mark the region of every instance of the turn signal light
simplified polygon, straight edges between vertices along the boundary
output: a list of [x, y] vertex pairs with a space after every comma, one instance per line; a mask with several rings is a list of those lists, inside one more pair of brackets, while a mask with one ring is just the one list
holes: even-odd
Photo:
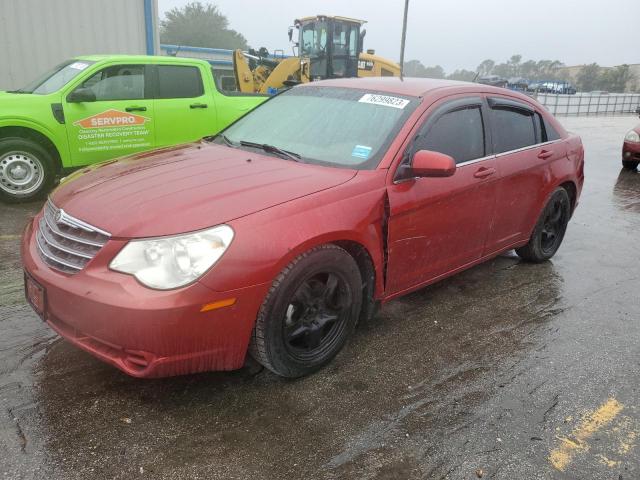
[[236, 302], [236, 298], [230, 298], [222, 300], [203, 305], [200, 310], [201, 313], [211, 311], [217, 309], [234, 305]]

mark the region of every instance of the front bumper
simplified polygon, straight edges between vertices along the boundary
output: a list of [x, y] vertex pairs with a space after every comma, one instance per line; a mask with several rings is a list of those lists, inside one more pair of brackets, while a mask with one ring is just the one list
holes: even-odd
[[623, 144], [622, 157], [623, 161], [636, 161], [640, 162], [640, 143], [634, 143], [625, 141]]
[[[269, 283], [223, 292], [216, 292], [198, 282], [178, 290], [168, 291], [156, 291], [142, 286], [131, 276], [110, 271], [107, 264], [126, 242], [115, 240], [110, 241], [83, 270], [71, 276], [52, 269], [42, 261], [35, 245], [33, 225], [39, 220], [39, 216], [25, 229], [21, 250], [25, 270], [46, 290], [44, 319], [58, 334], [85, 351], [135, 377], [162, 377], [214, 370], [233, 370], [243, 366], [250, 337], [259, 308], [269, 288]], [[224, 300], [235, 298], [233, 305], [201, 313], [203, 305]]]

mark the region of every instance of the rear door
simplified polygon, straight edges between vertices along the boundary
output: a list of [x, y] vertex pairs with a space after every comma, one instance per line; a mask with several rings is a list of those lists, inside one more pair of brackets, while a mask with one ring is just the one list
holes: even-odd
[[565, 147], [555, 132], [547, 132], [542, 117], [531, 105], [507, 97], [489, 96], [488, 101], [492, 131], [493, 146], [500, 178], [497, 194], [496, 215], [487, 244], [487, 253], [502, 250], [530, 235], [528, 230], [532, 224], [532, 219], [537, 218], [544, 203], [548, 185], [551, 181], [551, 163], [566, 157]]
[[388, 294], [394, 294], [427, 283], [477, 260], [481, 257], [494, 214], [497, 177], [495, 160], [490, 154], [483, 99], [479, 96], [461, 98], [431, 107], [428, 115], [405, 155], [406, 162], [419, 150], [433, 150], [450, 155], [456, 160], [457, 170], [453, 176], [446, 178], [420, 178], [394, 182], [388, 188], [390, 207], [388, 241]]
[[156, 92], [155, 91], [154, 109], [157, 147], [161, 147], [190, 142], [198, 140], [205, 136], [216, 133], [216, 110], [211, 93], [205, 89], [202, 72], [199, 66], [187, 63], [180, 65], [154, 65]]
[[95, 94], [95, 101], [69, 102], [69, 95], [62, 99], [72, 163], [75, 167], [146, 150], [155, 147], [154, 130], [153, 102], [151, 95], [149, 66], [141, 64], [119, 64], [106, 66], [92, 75], [73, 90], [85, 89]]

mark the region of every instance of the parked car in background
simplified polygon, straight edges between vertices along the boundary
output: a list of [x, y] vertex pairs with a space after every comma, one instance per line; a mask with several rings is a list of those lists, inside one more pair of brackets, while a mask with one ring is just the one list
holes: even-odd
[[210, 65], [205, 61], [185, 58], [141, 56], [87, 56], [73, 59], [59, 65], [22, 89], [0, 93], [0, 199], [11, 202], [32, 200], [41, 196], [53, 185], [56, 176], [86, 165], [149, 149], [189, 142], [214, 134], [266, 99], [260, 95], [226, 95], [217, 89]]
[[[635, 128], [627, 132], [624, 139], [622, 153], [622, 161], [623, 167], [634, 171], [640, 163], [640, 123]], [[640, 116], [640, 106], [635, 112]]]
[[478, 83], [497, 87], [506, 88], [508, 84], [508, 80], [499, 76], [495, 75], [489, 75], [487, 76], [483, 76], [478, 79]]
[[528, 90], [530, 82], [526, 79], [521, 77], [513, 77], [508, 80], [507, 88], [513, 90], [525, 92]]
[[564, 94], [572, 95], [576, 94], [576, 89], [570, 83], [563, 81], [547, 80], [549, 81], [539, 81], [531, 83], [528, 87], [528, 91], [539, 93]]
[[525, 261], [542, 262], [552, 257], [559, 248], [582, 189], [584, 153], [580, 138], [568, 132], [536, 101], [520, 93], [478, 84], [426, 79], [380, 77], [321, 81], [297, 86], [270, 99], [212, 139], [138, 155], [91, 167], [67, 177], [25, 230], [22, 246], [28, 300], [49, 326], [72, 343], [135, 377], [158, 377], [199, 371], [240, 369], [248, 351], [267, 368], [285, 377], [299, 377], [321, 368], [339, 352], [360, 320], [371, 317], [377, 304], [414, 291], [514, 248]]

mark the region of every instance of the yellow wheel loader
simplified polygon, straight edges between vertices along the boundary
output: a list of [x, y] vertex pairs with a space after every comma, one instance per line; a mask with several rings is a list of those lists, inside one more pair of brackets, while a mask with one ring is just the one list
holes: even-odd
[[233, 56], [234, 69], [238, 91], [249, 93], [272, 93], [286, 86], [322, 79], [379, 76], [400, 76], [400, 67], [397, 63], [376, 55], [374, 51], [363, 52], [363, 40], [367, 30], [361, 28], [365, 21], [343, 17], [318, 15], [295, 20], [294, 26], [289, 28], [289, 38], [292, 42], [294, 28], [298, 30], [298, 39], [293, 49], [298, 53], [291, 57], [276, 58], [269, 56], [266, 49], [248, 53], [236, 50]]

